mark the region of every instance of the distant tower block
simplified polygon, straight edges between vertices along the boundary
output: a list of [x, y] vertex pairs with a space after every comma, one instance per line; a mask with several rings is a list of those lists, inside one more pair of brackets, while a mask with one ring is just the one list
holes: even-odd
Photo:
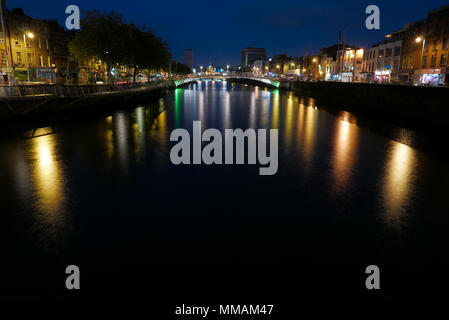
[[192, 71], [193, 69], [193, 51], [190, 49], [186, 49], [184, 52], [184, 64], [190, 68]]

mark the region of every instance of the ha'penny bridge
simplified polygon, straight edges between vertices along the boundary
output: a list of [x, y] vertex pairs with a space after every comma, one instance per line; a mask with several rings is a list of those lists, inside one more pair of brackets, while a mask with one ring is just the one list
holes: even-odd
[[177, 87], [194, 82], [203, 81], [235, 81], [250, 82], [256, 84], [267, 86], [275, 88], [280, 88], [280, 81], [270, 79], [265, 77], [255, 76], [231, 75], [225, 75], [227, 76], [219, 75], [211, 75], [213, 76], [208, 76], [194, 77], [177, 80], [175, 80], [175, 85]]
[[143, 82], [111, 84], [70, 85], [52, 84], [43, 84], [4, 86], [0, 87], [0, 119], [20, 118], [38, 114], [59, 112], [71, 109], [85, 109], [92, 108], [109, 107], [113, 105], [120, 105], [138, 103], [143, 101], [147, 101], [148, 96], [157, 96], [169, 90], [196, 82], [205, 81], [233, 81], [259, 85], [275, 88], [279, 88], [280, 82], [266, 78], [254, 76], [240, 75], [204, 75], [200, 76], [171, 80], [166, 80], [147, 82]]

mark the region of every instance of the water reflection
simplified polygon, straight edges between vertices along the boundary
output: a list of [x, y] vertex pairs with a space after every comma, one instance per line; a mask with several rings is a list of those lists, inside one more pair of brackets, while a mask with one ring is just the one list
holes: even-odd
[[382, 181], [382, 196], [384, 209], [383, 212], [383, 218], [388, 225], [394, 227], [401, 227], [404, 223], [405, 215], [410, 204], [411, 195], [414, 189], [414, 185], [416, 178], [414, 170], [416, 166], [417, 158], [415, 150], [408, 146], [391, 140], [389, 150], [387, 156], [387, 162], [384, 171], [384, 175]]
[[275, 90], [274, 89], [272, 97], [273, 99], [272, 107], [273, 105], [271, 117], [272, 122], [271, 127], [273, 129], [278, 129], [279, 127], [279, 117], [280, 101], [279, 90]]
[[62, 169], [59, 162], [56, 158], [56, 135], [47, 135], [31, 139], [31, 151], [33, 155], [33, 160], [31, 169], [36, 195], [37, 196], [36, 203], [39, 211], [38, 222], [45, 225], [47, 233], [55, 233], [62, 227], [66, 213], [63, 206], [66, 196], [64, 191], [64, 187]]
[[304, 156], [307, 163], [311, 162], [313, 157], [315, 140], [317, 127], [318, 115], [318, 110], [314, 108], [314, 100], [310, 99], [309, 105], [305, 110], [306, 115], [305, 116], [305, 122], [304, 145]]
[[358, 126], [351, 122], [351, 114], [343, 111], [336, 122], [336, 131], [333, 143], [334, 149], [333, 155], [331, 160], [332, 162], [332, 170], [334, 178], [334, 191], [340, 193], [345, 191], [350, 181], [354, 171], [353, 167], [357, 153], [357, 144], [359, 131]]

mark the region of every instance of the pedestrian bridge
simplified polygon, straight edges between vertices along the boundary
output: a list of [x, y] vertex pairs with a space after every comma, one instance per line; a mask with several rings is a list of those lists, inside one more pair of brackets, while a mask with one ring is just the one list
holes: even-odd
[[192, 82], [203, 81], [216, 81], [237, 80], [244, 81], [246, 80], [250, 82], [260, 83], [266, 85], [271, 86], [275, 88], [279, 88], [281, 82], [263, 77], [252, 76], [238, 75], [211, 75], [209, 76], [205, 75], [203, 76], [198, 76], [177, 80], [175, 82], [176, 87], [184, 85]]

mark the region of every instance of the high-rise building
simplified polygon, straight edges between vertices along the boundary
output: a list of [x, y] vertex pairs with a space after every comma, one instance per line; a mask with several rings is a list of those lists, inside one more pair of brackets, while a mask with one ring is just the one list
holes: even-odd
[[241, 50], [241, 68], [251, 66], [252, 63], [257, 60], [262, 60], [262, 61], [266, 60], [266, 49], [262, 48], [254, 48], [248, 47]]
[[193, 69], [193, 51], [190, 49], [186, 49], [184, 52], [184, 65], [188, 66], [191, 69]]

